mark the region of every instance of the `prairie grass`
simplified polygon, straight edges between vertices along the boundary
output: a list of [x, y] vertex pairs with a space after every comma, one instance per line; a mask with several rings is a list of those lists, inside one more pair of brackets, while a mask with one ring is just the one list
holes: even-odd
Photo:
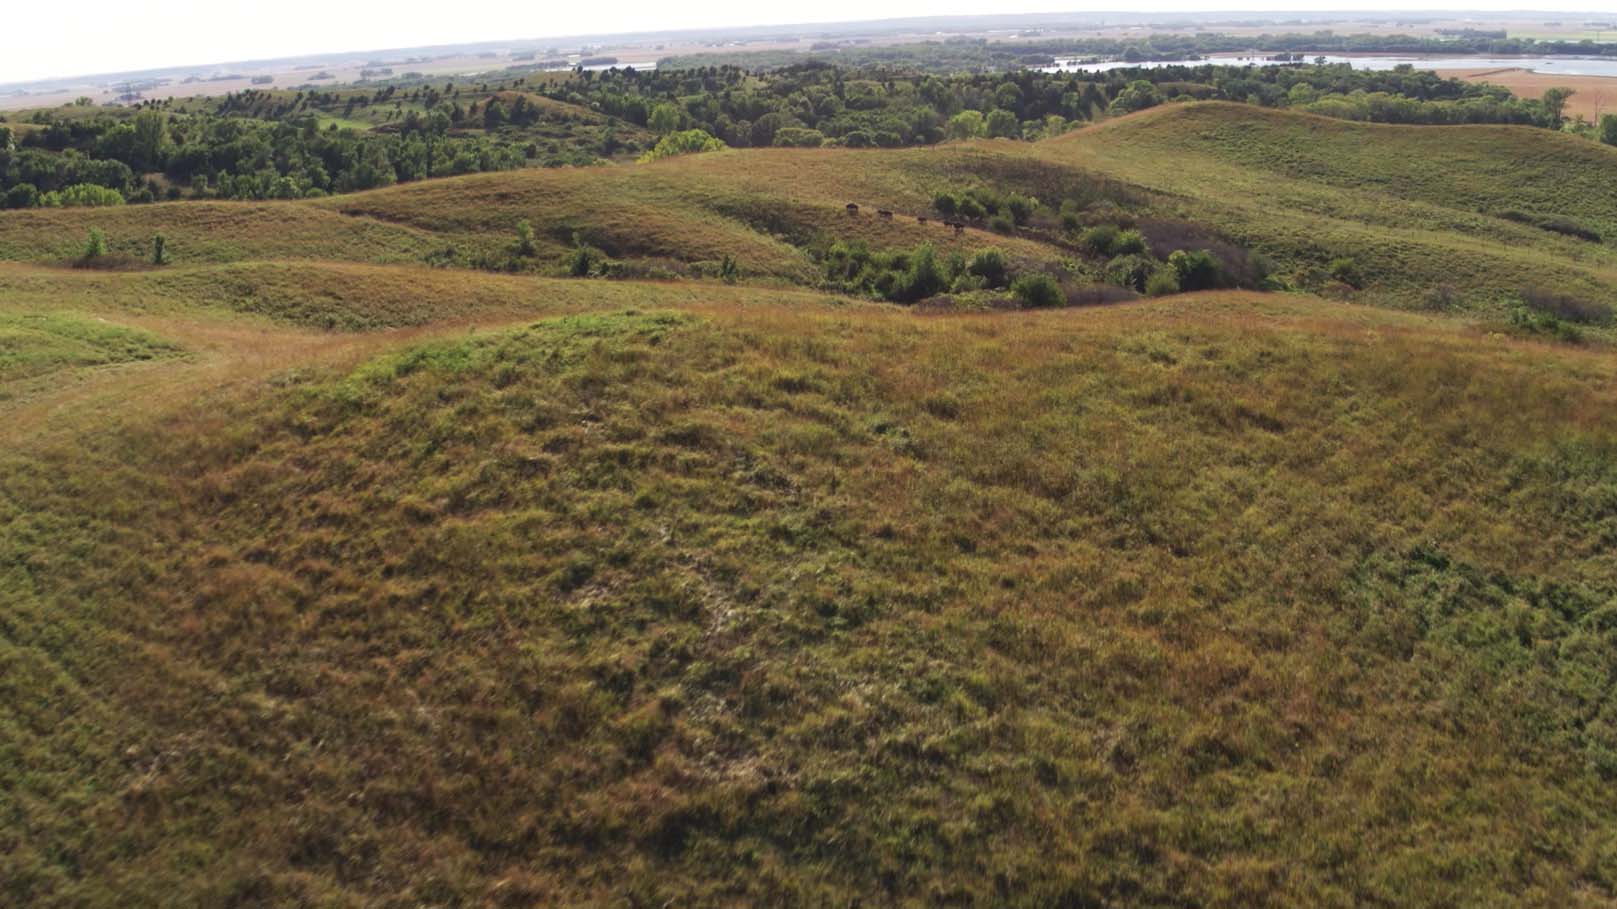
[[1617, 895], [1612, 596], [1617, 593], [1617, 365], [1608, 354], [1487, 336], [1456, 322], [1285, 296], [1224, 293], [1094, 310], [918, 317], [888, 307], [730, 301], [668, 285], [582, 283], [637, 292], [637, 302], [572, 309], [543, 303], [517, 328], [427, 339], [336, 371], [321, 366], [207, 407], [153, 411], [117, 431], [0, 453], [0, 628], [4, 895], [22, 905], [763, 903], [1608, 905]]

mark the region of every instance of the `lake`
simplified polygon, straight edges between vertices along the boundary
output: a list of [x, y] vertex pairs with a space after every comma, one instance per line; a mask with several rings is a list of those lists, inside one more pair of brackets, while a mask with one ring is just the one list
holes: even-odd
[[[1418, 69], [1496, 69], [1517, 68], [1548, 74], [1617, 77], [1617, 57], [1543, 56], [1521, 57], [1474, 55], [1430, 56], [1304, 54], [1305, 60], [1310, 63], [1322, 55], [1328, 64], [1346, 63], [1358, 70], [1390, 70], [1407, 63]], [[1134, 63], [1116, 61], [1085, 63], [1078, 59], [1058, 60], [1055, 66], [1042, 68], [1044, 72], [1097, 72], [1134, 67], [1155, 68], [1168, 66], [1223, 65], [1281, 65], [1282, 61], [1265, 60], [1263, 55], [1218, 54], [1194, 61], [1154, 61]]]

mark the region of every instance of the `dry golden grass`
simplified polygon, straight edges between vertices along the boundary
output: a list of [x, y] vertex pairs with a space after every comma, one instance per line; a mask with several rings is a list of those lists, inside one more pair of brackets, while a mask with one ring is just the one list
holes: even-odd
[[[1246, 121], [1258, 151], [1231, 146], [1211, 107], [1158, 113], [1033, 148], [989, 142], [913, 153], [726, 153], [636, 168], [450, 179], [313, 204], [132, 208], [1, 217], [1, 275], [0, 432], [0, 902], [26, 906], [785, 905], [1614, 906], [1617, 898], [1617, 355], [1608, 347], [1534, 344], [1464, 321], [1285, 294], [1199, 293], [1103, 308], [937, 315], [767, 285], [545, 279], [377, 262], [447, 242], [495, 242], [513, 217], [594, 231], [631, 255], [695, 260], [743, 243], [754, 274], [795, 279], [808, 262], [788, 237], [841, 230], [913, 242], [923, 226], [845, 217], [844, 200], [912, 212], [936, 186], [979, 180], [1039, 193], [1074, 185], [1267, 238], [1386, 254], [1373, 274], [1425, 276], [1440, 254], [1478, 287], [1561, 266], [1604, 277], [1606, 252], [1509, 239], [1523, 227], [1461, 210], [1459, 178], [1437, 175], [1397, 202], [1403, 162], [1367, 173], [1354, 149], [1325, 157], [1305, 120]], [[181, 264], [121, 273], [48, 267], [59, 243], [102, 216], [119, 242], [164, 223]], [[1447, 157], [1497, 181], [1497, 159], [1464, 142]], [[1390, 141], [1440, 154], [1443, 136], [1388, 131]], [[1400, 234], [1386, 224], [1417, 211], [1448, 221]], [[1560, 207], [1558, 191], [1536, 176], [1525, 193]], [[1571, 158], [1561, 183], [1583, 186], [1588, 162]], [[264, 250], [234, 248], [264, 217]], [[1278, 199], [1314, 206], [1262, 222]]]
[[18, 794], [0, 880], [25, 904], [389, 902], [781, 904], [866, 899], [1039, 905], [1114, 899], [1232, 904], [1607, 904], [1617, 886], [1610, 789], [1597, 768], [1610, 742], [1579, 673], [1602, 672], [1599, 600], [1617, 587], [1608, 505], [1577, 504], [1615, 479], [1578, 453], [1611, 451], [1617, 367], [1611, 355], [1493, 338], [1446, 321], [1272, 295], [1216, 294], [1099, 310], [922, 318], [896, 308], [724, 300], [725, 290], [626, 284], [634, 309], [542, 305], [517, 329], [488, 334], [342, 335], [333, 348], [301, 347], [297, 332], [168, 327], [196, 350], [240, 344], [306, 365], [270, 389], [250, 382], [204, 396], [206, 408], [147, 394], [96, 444], [40, 438], [8, 452], [0, 485], [5, 573], [7, 790]]

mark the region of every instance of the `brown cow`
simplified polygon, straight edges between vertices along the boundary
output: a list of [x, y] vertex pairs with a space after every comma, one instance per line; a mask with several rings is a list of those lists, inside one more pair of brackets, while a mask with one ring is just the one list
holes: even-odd
[[954, 231], [957, 236], [963, 234], [965, 226], [962, 222], [956, 221], [951, 224]]
[[925, 216], [917, 216], [917, 223], [924, 225], [928, 223], [928, 218]]
[[883, 210], [879, 209], [877, 213], [880, 218], [891, 220], [893, 216], [893, 212], [889, 210]]
[[849, 215], [857, 216], [859, 212], [859, 206], [854, 203], [848, 203], [846, 206], [846, 210]]

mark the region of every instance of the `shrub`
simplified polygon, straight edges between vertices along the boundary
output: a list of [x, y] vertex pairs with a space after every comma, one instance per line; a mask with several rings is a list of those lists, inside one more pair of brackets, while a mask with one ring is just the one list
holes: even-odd
[[1361, 288], [1363, 283], [1363, 278], [1355, 261], [1350, 258], [1343, 257], [1332, 260], [1327, 267], [1327, 273], [1332, 280], [1340, 282], [1356, 289]]
[[979, 219], [985, 216], [988, 210], [976, 199], [968, 195], [959, 200], [957, 206], [957, 213], [962, 217], [970, 219]]
[[908, 267], [903, 276], [888, 294], [889, 298], [899, 302], [916, 302], [936, 294], [945, 289], [947, 283], [938, 265], [934, 248], [930, 243], [920, 245], [909, 258]]
[[40, 197], [39, 204], [45, 207], [99, 207], [124, 205], [126, 200], [117, 190], [94, 184], [75, 184], [57, 192], [46, 193]]
[[988, 287], [1004, 287], [1008, 279], [1008, 267], [1005, 255], [1000, 249], [990, 248], [978, 252], [971, 260], [966, 269], [968, 274], [981, 278]]
[[1069, 305], [1101, 305], [1138, 300], [1138, 294], [1130, 289], [1107, 284], [1092, 284], [1073, 287], [1066, 292], [1066, 300]]
[[1611, 307], [1605, 304], [1538, 289], [1529, 289], [1521, 292], [1522, 303], [1531, 310], [1569, 322], [1584, 324], [1602, 324], [1610, 321], [1613, 315]]
[[699, 129], [692, 129], [670, 133], [659, 140], [655, 146], [638, 159], [642, 164], [673, 156], [722, 150], [727, 148], [724, 142]]
[[1551, 314], [1536, 311], [1524, 303], [1515, 305], [1511, 310], [1509, 318], [1510, 326], [1526, 334], [1546, 335], [1571, 343], [1580, 343], [1583, 338], [1581, 331], [1575, 326]]
[[1012, 194], [1006, 198], [1005, 207], [1013, 221], [1018, 225], [1025, 224], [1037, 208], [1039, 203], [1035, 199], [1017, 194]]
[[1176, 289], [1191, 291], [1214, 288], [1222, 284], [1222, 271], [1219, 263], [1208, 250], [1185, 251], [1180, 250], [1171, 254], [1167, 261], [1175, 274]]
[[992, 232], [1008, 235], [1014, 233], [1016, 228], [1015, 224], [1012, 219], [1002, 215], [995, 215], [988, 221], [988, 227]]
[[980, 276], [964, 273], [957, 276], [953, 281], [950, 287], [951, 293], [964, 293], [986, 289], [988, 285], [985, 279]]
[[719, 274], [721, 280], [728, 284], [732, 284], [736, 283], [739, 277], [739, 270], [736, 261], [733, 256], [726, 254], [721, 261], [720, 265]]
[[1090, 228], [1084, 232], [1080, 239], [1080, 245], [1095, 255], [1112, 255], [1113, 248], [1119, 234], [1119, 228], [1111, 224], [1101, 224]]
[[1122, 287], [1127, 287], [1139, 291], [1144, 289], [1146, 281], [1158, 266], [1157, 261], [1141, 254], [1126, 254], [1115, 257], [1107, 263], [1104, 273], [1107, 282]]
[[958, 204], [957, 200], [952, 194], [945, 192], [940, 192], [934, 196], [933, 203], [934, 209], [942, 215], [951, 217], [956, 214]]
[[824, 135], [818, 130], [799, 127], [781, 127], [775, 134], [773, 145], [780, 147], [816, 148], [821, 146], [824, 142]]
[[1568, 219], [1560, 217], [1554, 217], [1541, 220], [1536, 224], [1540, 229], [1591, 242], [1600, 242], [1602, 238], [1597, 231], [1590, 229]]
[[575, 233], [573, 238], [574, 248], [564, 257], [564, 268], [567, 274], [572, 277], [587, 277], [598, 270], [601, 264], [598, 257], [593, 249], [585, 243], [580, 235]]
[[40, 194], [35, 186], [30, 183], [21, 183], [8, 190], [0, 201], [0, 208], [13, 209], [33, 208], [40, 204]]
[[1181, 278], [1179, 272], [1171, 265], [1166, 265], [1156, 269], [1147, 277], [1144, 287], [1144, 292], [1149, 296], [1156, 297], [1170, 295], [1181, 291]]
[[166, 240], [163, 234], [159, 233], [154, 235], [152, 242], [152, 264], [159, 266], [168, 264], [168, 257], [166, 247]]
[[1117, 234], [1109, 251], [1111, 255], [1145, 254], [1146, 250], [1145, 238], [1139, 230], [1122, 230]]
[[1425, 309], [1437, 311], [1442, 311], [1455, 308], [1459, 303], [1459, 293], [1453, 285], [1445, 284], [1440, 284], [1430, 290], [1427, 294], [1425, 300]]
[[530, 222], [524, 218], [516, 224], [516, 255], [526, 257], [530, 257], [536, 254], [537, 250], [535, 234]]
[[88, 262], [98, 259], [106, 254], [107, 248], [104, 234], [98, 228], [90, 228], [81, 259]]
[[1065, 300], [1060, 287], [1051, 276], [1043, 273], [1033, 273], [1020, 276], [1012, 283], [1011, 290], [1026, 307], [1047, 307], [1059, 305]]

